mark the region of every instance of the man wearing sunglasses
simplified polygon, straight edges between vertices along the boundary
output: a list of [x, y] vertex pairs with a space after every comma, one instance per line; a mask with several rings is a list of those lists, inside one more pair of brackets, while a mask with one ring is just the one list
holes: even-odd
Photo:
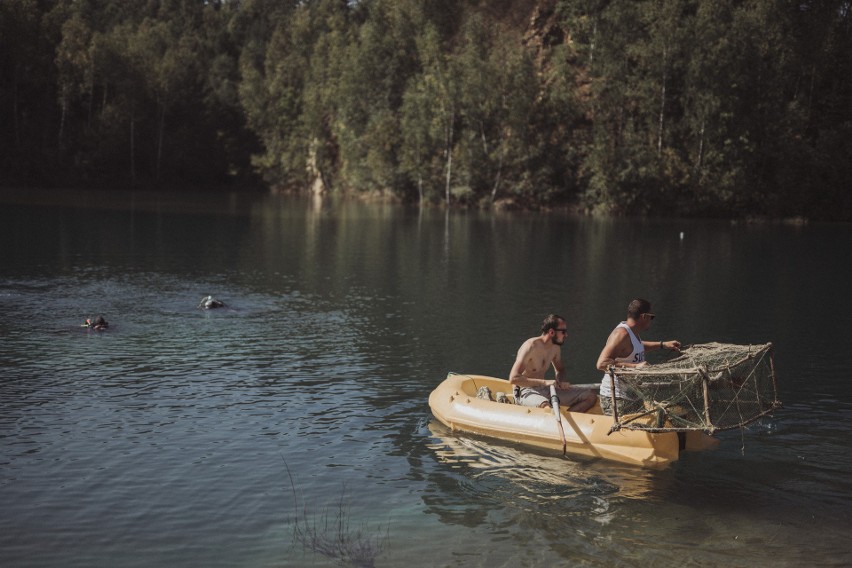
[[[569, 382], [563, 380], [565, 372], [561, 357], [561, 347], [566, 337], [567, 329], [565, 319], [552, 313], [544, 319], [541, 329], [541, 335], [526, 340], [519, 348], [515, 362], [510, 373], [511, 385], [520, 387], [518, 402], [525, 406], [550, 407], [549, 386], [555, 386], [557, 395], [562, 405], [568, 406], [572, 412], [585, 412], [595, 404], [597, 397], [593, 391], [571, 386]], [[554, 380], [546, 380], [545, 375], [550, 365], [555, 369], [556, 376]]]
[[[610, 334], [597, 362], [597, 369], [606, 373], [602, 379], [600, 391], [601, 406], [605, 414], [612, 415], [612, 389], [613, 381], [608, 372], [610, 366], [621, 368], [642, 368], [648, 364], [645, 360], [645, 352], [660, 349], [680, 351], [680, 342], [676, 340], [658, 341], [642, 341], [639, 334], [649, 329], [655, 317], [651, 309], [651, 303], [638, 297], [629, 303], [627, 314], [627, 320], [620, 323]], [[615, 379], [615, 396], [620, 414], [636, 412], [642, 409], [641, 401], [637, 400]]]

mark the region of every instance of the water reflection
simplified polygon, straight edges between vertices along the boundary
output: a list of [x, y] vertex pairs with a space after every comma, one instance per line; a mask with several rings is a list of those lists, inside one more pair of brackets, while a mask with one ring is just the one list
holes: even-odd
[[[642, 499], [664, 490], [672, 478], [664, 472], [653, 472], [613, 463], [575, 457], [556, 457], [525, 448], [471, 435], [453, 433], [450, 429], [433, 419], [427, 426], [432, 438], [427, 444], [437, 460], [463, 475], [473, 483], [464, 485], [465, 490], [475, 494], [482, 493], [484, 498], [500, 501], [506, 500], [539, 502], [543, 500], [557, 500], [589, 494], [598, 497], [615, 496], [626, 499]], [[482, 489], [483, 481], [490, 482], [487, 492]], [[496, 479], [505, 482], [495, 485]]]

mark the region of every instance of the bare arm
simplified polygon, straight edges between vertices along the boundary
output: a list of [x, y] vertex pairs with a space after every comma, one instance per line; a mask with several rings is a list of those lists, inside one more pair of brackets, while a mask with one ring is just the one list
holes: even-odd
[[676, 340], [667, 340], [665, 341], [644, 341], [642, 342], [645, 347], [646, 351], [657, 350], [673, 350], [677, 352], [680, 352], [681, 343]]
[[525, 358], [529, 350], [524, 348], [526, 348], [526, 344], [523, 344], [519, 350], [515, 361], [510, 372], [510, 375], [509, 379], [511, 384], [521, 386], [525, 379], [523, 374], [525, 370]]
[[565, 369], [561, 357], [561, 350], [557, 350], [556, 355], [552, 363], [555, 373], [555, 384], [556, 388], [565, 389], [569, 388], [570, 384], [565, 379]]

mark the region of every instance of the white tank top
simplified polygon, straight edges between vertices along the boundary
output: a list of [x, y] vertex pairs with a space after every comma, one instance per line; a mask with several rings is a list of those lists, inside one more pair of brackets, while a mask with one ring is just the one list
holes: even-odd
[[[631, 329], [626, 322], [621, 322], [616, 328], [623, 328], [627, 331], [630, 338], [633, 350], [627, 357], [614, 359], [616, 363], [639, 363], [645, 360], [645, 349], [641, 340]], [[602, 379], [600, 390], [600, 395], [608, 397], [612, 396], [611, 381], [608, 372]], [[616, 379], [615, 383], [616, 397], [618, 398], [631, 399], [632, 397], [626, 395], [622, 392]]]

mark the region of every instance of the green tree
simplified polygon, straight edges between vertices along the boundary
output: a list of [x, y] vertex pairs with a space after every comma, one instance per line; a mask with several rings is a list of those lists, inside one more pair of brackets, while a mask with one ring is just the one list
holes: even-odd
[[433, 181], [439, 176], [434, 167], [434, 157], [439, 154], [440, 142], [434, 135], [435, 112], [431, 103], [432, 97], [428, 84], [422, 76], [417, 75], [411, 81], [405, 92], [401, 113], [401, 123], [402, 141], [400, 151], [400, 169], [403, 174], [408, 176], [416, 188], [419, 204], [424, 205], [436, 195], [437, 189]]
[[4, 0], [0, 5], [0, 122], [3, 126], [0, 136], [0, 164], [8, 182], [29, 181], [37, 183], [48, 183], [51, 177], [50, 166], [53, 162], [56, 127], [54, 119], [57, 102], [55, 76], [53, 66], [58, 33], [44, 17], [53, 6], [34, 0]]
[[266, 27], [260, 26], [250, 30], [259, 34], [246, 37], [240, 60], [241, 81], [239, 87], [240, 101], [245, 113], [248, 126], [256, 133], [263, 146], [263, 151], [252, 159], [254, 166], [260, 170], [268, 183], [280, 185], [296, 181], [307, 181], [304, 171], [307, 151], [300, 122], [302, 112], [304, 83], [309, 64], [312, 41], [310, 29], [310, 14], [307, 8], [292, 6], [292, 12], [278, 14], [270, 37], [265, 37]]
[[742, 43], [734, 35], [733, 23], [736, 16], [736, 4], [729, 1], [701, 2], [696, 11], [692, 35], [694, 48], [690, 49], [684, 96], [684, 121], [689, 133], [686, 143], [691, 169], [691, 193], [682, 198], [681, 209], [687, 212], [700, 210], [721, 212], [734, 202], [738, 188], [747, 184], [748, 156], [751, 152], [738, 128], [741, 118], [734, 104], [738, 96], [737, 91], [747, 80], [748, 68], [741, 60]]
[[706, 215], [800, 215], [849, 220], [852, 200], [846, 187], [852, 174], [852, 14], [849, 1], [727, 0], [575, 0], [467, 2], [448, 0], [244, 0], [115, 2], [111, 0], [5, 0], [0, 3], [0, 159], [0, 174], [11, 183], [223, 183], [257, 170], [270, 185], [321, 191], [370, 191], [433, 202], [489, 205], [502, 198], [529, 207], [572, 201], [600, 212]]
[[475, 14], [463, 26], [463, 44], [457, 59], [460, 85], [459, 89], [463, 134], [460, 138], [460, 152], [464, 159], [462, 173], [474, 198], [485, 197], [493, 204], [504, 182], [516, 183], [527, 169], [526, 156], [527, 132], [539, 86], [532, 64], [518, 36], [489, 27], [481, 15]]
[[55, 61], [57, 70], [57, 79], [59, 100], [61, 115], [58, 135], [60, 152], [64, 145], [65, 126], [68, 113], [69, 104], [79, 101], [85, 95], [91, 98], [92, 83], [94, 79], [92, 55], [91, 51], [92, 31], [80, 17], [71, 17], [62, 27], [62, 39], [57, 48]]
[[415, 38], [424, 21], [423, 9], [417, 2], [397, 2], [385, 0], [370, 2], [357, 17], [347, 42], [339, 74], [340, 79], [335, 97], [337, 114], [334, 131], [339, 143], [341, 174], [351, 186], [361, 190], [398, 193], [404, 196], [407, 190], [406, 178], [400, 164], [401, 127], [400, 123], [405, 89], [410, 78], [419, 72], [419, 60]]
[[447, 206], [451, 203], [451, 191], [453, 175], [453, 159], [456, 143], [456, 129], [459, 118], [460, 92], [459, 79], [454, 54], [445, 52], [441, 47], [441, 39], [435, 27], [429, 26], [418, 40], [418, 53], [423, 66], [422, 79], [422, 89], [434, 107], [430, 126], [432, 139], [441, 141], [441, 151], [443, 160], [444, 194], [444, 201]]

